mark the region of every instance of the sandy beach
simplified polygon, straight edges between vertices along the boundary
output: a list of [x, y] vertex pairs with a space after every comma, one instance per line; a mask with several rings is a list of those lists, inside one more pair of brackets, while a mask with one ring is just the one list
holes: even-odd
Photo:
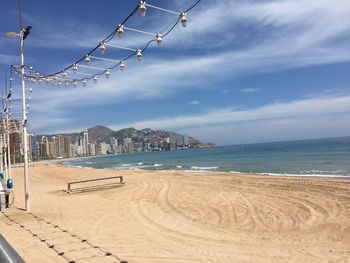
[[[190, 173], [167, 171], [128, 171], [81, 169], [42, 163], [30, 168], [30, 190], [32, 194], [32, 213], [23, 212], [24, 203], [23, 192], [23, 176], [21, 167], [14, 169], [14, 201], [11, 208], [0, 214], [0, 232], [27, 262], [117, 262], [122, 259], [131, 262], [350, 262], [350, 180], [311, 178], [284, 178], [238, 174], [208, 173]], [[123, 174], [125, 184], [118, 187], [71, 194], [65, 192], [68, 181], [73, 180], [106, 176]]]

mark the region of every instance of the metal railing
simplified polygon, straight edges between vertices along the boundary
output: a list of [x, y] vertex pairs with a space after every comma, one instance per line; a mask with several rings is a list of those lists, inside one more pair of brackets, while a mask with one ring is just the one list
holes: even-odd
[[25, 263], [25, 262], [22, 258], [11, 246], [1, 234], [0, 235], [0, 262], [3, 263]]

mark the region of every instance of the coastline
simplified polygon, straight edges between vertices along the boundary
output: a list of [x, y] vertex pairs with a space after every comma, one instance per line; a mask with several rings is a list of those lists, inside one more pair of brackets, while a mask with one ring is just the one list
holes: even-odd
[[[348, 180], [336, 178], [299, 178], [242, 174], [235, 175], [212, 172], [202, 173], [190, 173], [179, 171], [142, 171], [103, 169], [81, 169], [53, 164], [43, 164], [30, 168], [30, 183], [32, 206], [31, 215], [23, 211], [23, 180], [21, 168], [14, 168], [14, 204], [0, 216], [0, 231], [11, 244], [27, 262], [65, 262], [82, 258], [86, 258], [85, 262], [111, 262], [101, 255], [101, 250], [89, 246], [66, 233], [79, 237], [117, 257], [132, 262], [314, 262], [345, 261], [350, 259], [349, 247], [350, 243], [350, 184]], [[122, 174], [125, 185], [95, 191], [70, 194], [65, 193], [68, 181]], [[64, 252], [65, 259], [48, 246], [53, 246], [60, 252]]]
[[[105, 167], [104, 168], [98, 167], [94, 167], [78, 165], [72, 165], [67, 163], [68, 160], [74, 160], [72, 159], [65, 160], [49, 160], [47, 164], [54, 164], [58, 166], [75, 168], [80, 169], [109, 169], [117, 171], [150, 171], [163, 172], [167, 173], [170, 172], [193, 173], [211, 173], [231, 175], [235, 175], [235, 174], [239, 175], [260, 176], [269, 176], [281, 178], [285, 177], [300, 178], [316, 178], [320, 179], [323, 178], [327, 178], [332, 179], [330, 178], [339, 179], [350, 180], [350, 175], [345, 175], [323, 174], [299, 174], [281, 173], [259, 172], [252, 172], [230, 171], [221, 171], [217, 169], [200, 169], [200, 167], [193, 169], [175, 169], [173, 168], [157, 170], [143, 169], [141, 164], [141, 167], [133, 166], [128, 168], [127, 166]], [[89, 157], [79, 157], [73, 159], [75, 160], [82, 160], [92, 158], [91, 156]]]

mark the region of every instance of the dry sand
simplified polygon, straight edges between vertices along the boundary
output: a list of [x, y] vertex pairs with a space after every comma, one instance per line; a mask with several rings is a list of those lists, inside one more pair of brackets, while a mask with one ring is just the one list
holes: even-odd
[[[127, 171], [81, 169], [41, 164], [30, 169], [30, 185], [32, 196], [32, 214], [23, 211], [23, 174], [20, 168], [15, 169], [14, 184], [15, 203], [4, 214], [0, 214], [0, 231], [27, 262], [117, 262], [121, 259], [134, 262], [350, 262], [350, 181], [331, 179], [283, 178], [235, 174]], [[124, 175], [125, 184], [117, 188], [82, 193], [68, 194], [62, 190], [67, 189], [67, 181], [109, 175]]]

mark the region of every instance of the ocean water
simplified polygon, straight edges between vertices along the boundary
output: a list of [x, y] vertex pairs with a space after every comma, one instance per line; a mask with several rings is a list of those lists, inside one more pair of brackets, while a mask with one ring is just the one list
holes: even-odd
[[210, 148], [192, 149], [177, 151], [168, 151], [131, 154], [84, 158], [72, 160], [65, 160], [63, 164], [71, 166], [86, 168], [98, 168], [160, 170], [183, 170], [195, 172], [198, 171], [218, 171], [235, 173], [239, 172], [269, 174], [287, 175], [291, 176], [295, 175], [318, 176], [341, 177], [350, 177], [350, 137], [336, 138], [296, 141], [254, 144], [227, 146], [221, 146]]

